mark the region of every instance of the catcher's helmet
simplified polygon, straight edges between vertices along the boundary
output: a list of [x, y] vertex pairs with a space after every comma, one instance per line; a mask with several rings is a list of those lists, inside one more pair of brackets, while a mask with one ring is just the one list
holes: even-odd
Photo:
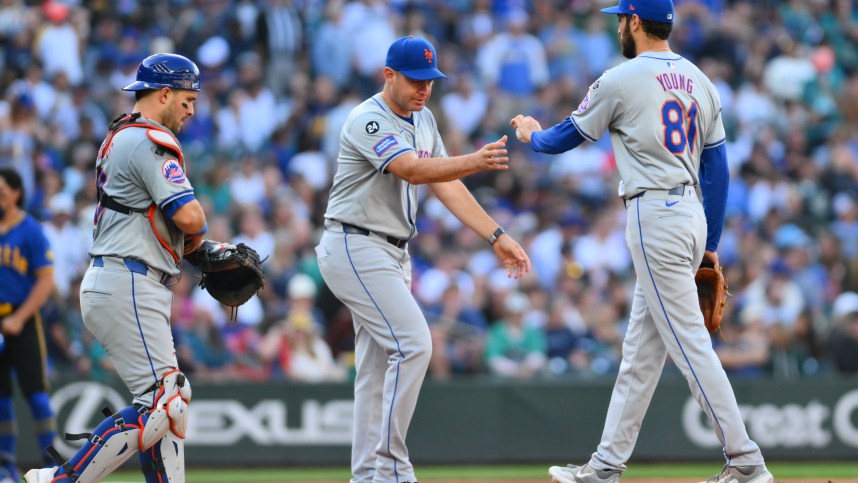
[[183, 56], [175, 54], [159, 53], [145, 58], [140, 64], [137, 71], [136, 81], [122, 88], [127, 91], [133, 91], [166, 88], [200, 91], [200, 75], [199, 70], [195, 63]]

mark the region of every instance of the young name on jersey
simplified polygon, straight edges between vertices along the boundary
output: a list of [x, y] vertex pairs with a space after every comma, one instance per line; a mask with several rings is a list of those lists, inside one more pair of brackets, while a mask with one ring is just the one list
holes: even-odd
[[660, 83], [665, 92], [672, 89], [685, 91], [689, 94], [693, 94], [693, 79], [689, 78], [682, 74], [672, 73], [663, 73], [656, 76], [656, 80]]

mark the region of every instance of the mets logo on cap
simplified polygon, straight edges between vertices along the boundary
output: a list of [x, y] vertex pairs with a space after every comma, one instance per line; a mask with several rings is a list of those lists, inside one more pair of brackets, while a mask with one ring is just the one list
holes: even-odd
[[172, 183], [177, 184], [183, 184], [186, 180], [186, 176], [180, 164], [174, 159], [167, 159], [162, 166], [162, 173], [165, 178]]
[[428, 40], [419, 37], [407, 36], [398, 39], [392, 43], [388, 50], [385, 66], [404, 75], [412, 80], [433, 80], [447, 77], [437, 68], [436, 50]]

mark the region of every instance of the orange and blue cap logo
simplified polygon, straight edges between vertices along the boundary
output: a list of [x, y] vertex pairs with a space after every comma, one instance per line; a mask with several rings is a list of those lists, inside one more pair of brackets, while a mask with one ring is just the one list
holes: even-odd
[[427, 61], [427, 63], [432, 64], [434, 58], [434, 54], [433, 53], [430, 49], [424, 48], [424, 55]]
[[167, 180], [174, 184], [183, 184], [186, 180], [185, 174], [180, 164], [174, 159], [167, 159], [162, 166], [162, 173]]

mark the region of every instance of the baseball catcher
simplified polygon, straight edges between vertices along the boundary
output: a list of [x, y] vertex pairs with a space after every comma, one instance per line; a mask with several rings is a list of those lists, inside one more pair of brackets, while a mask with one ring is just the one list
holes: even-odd
[[254, 249], [242, 243], [235, 245], [204, 239], [198, 249], [184, 257], [187, 261], [202, 271], [200, 286], [208, 291], [213, 298], [226, 305], [235, 308], [245, 303], [264, 286], [264, 274], [260, 257]]
[[728, 284], [726, 279], [723, 274], [721, 264], [716, 264], [708, 266], [704, 263], [695, 274], [695, 282], [697, 286], [698, 297], [701, 311], [704, 317], [705, 325], [711, 334], [719, 330], [722, 318], [727, 305], [726, 299], [728, 294]]

